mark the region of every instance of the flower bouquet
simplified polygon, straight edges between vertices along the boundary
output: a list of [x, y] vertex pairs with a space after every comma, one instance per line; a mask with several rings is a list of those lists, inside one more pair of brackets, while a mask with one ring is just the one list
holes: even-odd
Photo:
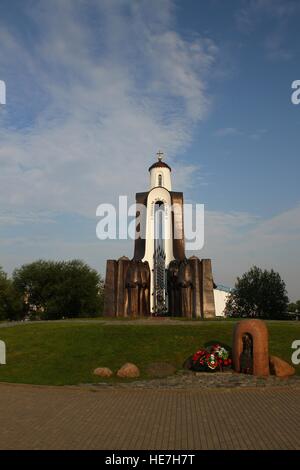
[[199, 350], [192, 356], [190, 364], [190, 369], [195, 371], [202, 372], [209, 372], [222, 371], [227, 368], [231, 367], [232, 362], [229, 351], [224, 347], [219, 344], [214, 344], [209, 347], [205, 349], [204, 348]]

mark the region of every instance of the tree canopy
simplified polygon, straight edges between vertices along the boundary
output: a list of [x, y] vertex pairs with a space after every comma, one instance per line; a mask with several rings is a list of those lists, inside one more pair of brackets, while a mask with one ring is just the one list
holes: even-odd
[[15, 288], [12, 282], [0, 266], [0, 320], [12, 319], [16, 320], [22, 317], [23, 310], [22, 305], [22, 300], [21, 296]]
[[288, 298], [285, 283], [281, 278], [279, 274], [273, 270], [263, 270], [254, 266], [240, 278], [238, 278], [234, 288], [229, 297], [226, 306], [226, 314], [233, 316], [246, 316], [270, 319], [282, 318], [287, 314], [288, 308]]
[[38, 317], [46, 319], [55, 319], [73, 317], [80, 317], [95, 316], [101, 313], [103, 298], [103, 283], [100, 275], [81, 260], [64, 261], [49, 261], [39, 260], [25, 265], [13, 272], [13, 283], [18, 292], [24, 295], [25, 313], [33, 317]]

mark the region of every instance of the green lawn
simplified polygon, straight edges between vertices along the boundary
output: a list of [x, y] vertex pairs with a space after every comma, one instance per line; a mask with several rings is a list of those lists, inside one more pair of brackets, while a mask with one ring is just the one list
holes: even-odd
[[[92, 375], [93, 368], [106, 366], [115, 371], [125, 362], [134, 362], [141, 370], [141, 378], [146, 378], [146, 367], [151, 362], [164, 361], [174, 364], [177, 368], [181, 368], [183, 361], [192, 353], [208, 341], [215, 340], [231, 344], [232, 332], [234, 325], [234, 321], [193, 322], [189, 325], [138, 325], [134, 324], [114, 325], [104, 325], [100, 323], [79, 323], [71, 322], [50, 322], [38, 324], [31, 323], [19, 325], [8, 328], [0, 328], [0, 339], [5, 341], [7, 346], [7, 366], [0, 366], [0, 381], [39, 384], [47, 384], [60, 385], [96, 382], [102, 380]], [[273, 321], [268, 323], [270, 338], [270, 353], [281, 357], [289, 362], [291, 358], [291, 344], [293, 340], [300, 339], [300, 322], [277, 322]], [[297, 374], [300, 374], [300, 366], [297, 366]]]

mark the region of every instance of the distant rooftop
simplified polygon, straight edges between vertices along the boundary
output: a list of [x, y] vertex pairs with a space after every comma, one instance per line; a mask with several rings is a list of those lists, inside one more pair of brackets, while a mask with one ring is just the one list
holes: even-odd
[[233, 289], [227, 286], [226, 286], [219, 284], [216, 286], [217, 291], [218, 290], [223, 291], [229, 293], [233, 290]]

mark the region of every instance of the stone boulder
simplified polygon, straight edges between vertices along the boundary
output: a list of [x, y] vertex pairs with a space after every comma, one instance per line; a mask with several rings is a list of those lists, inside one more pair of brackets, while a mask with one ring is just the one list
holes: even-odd
[[93, 374], [100, 377], [110, 377], [114, 374], [113, 373], [110, 368], [104, 367], [99, 367], [94, 370]]
[[139, 369], [138, 368], [135, 364], [131, 363], [126, 363], [118, 370], [117, 375], [118, 377], [123, 378], [134, 378], [139, 377], [140, 373]]
[[151, 377], [156, 377], [158, 378], [165, 377], [173, 375], [176, 371], [176, 367], [175, 367], [171, 364], [163, 362], [155, 362], [157, 363], [152, 363], [148, 365], [147, 370], [147, 374]]
[[186, 370], [192, 370], [192, 361], [193, 355], [192, 355], [188, 357], [184, 362], [182, 366], [183, 369]]
[[270, 356], [270, 367], [271, 373], [277, 376], [278, 377], [286, 377], [291, 376], [295, 374], [295, 368], [282, 359], [278, 357], [274, 356]]

